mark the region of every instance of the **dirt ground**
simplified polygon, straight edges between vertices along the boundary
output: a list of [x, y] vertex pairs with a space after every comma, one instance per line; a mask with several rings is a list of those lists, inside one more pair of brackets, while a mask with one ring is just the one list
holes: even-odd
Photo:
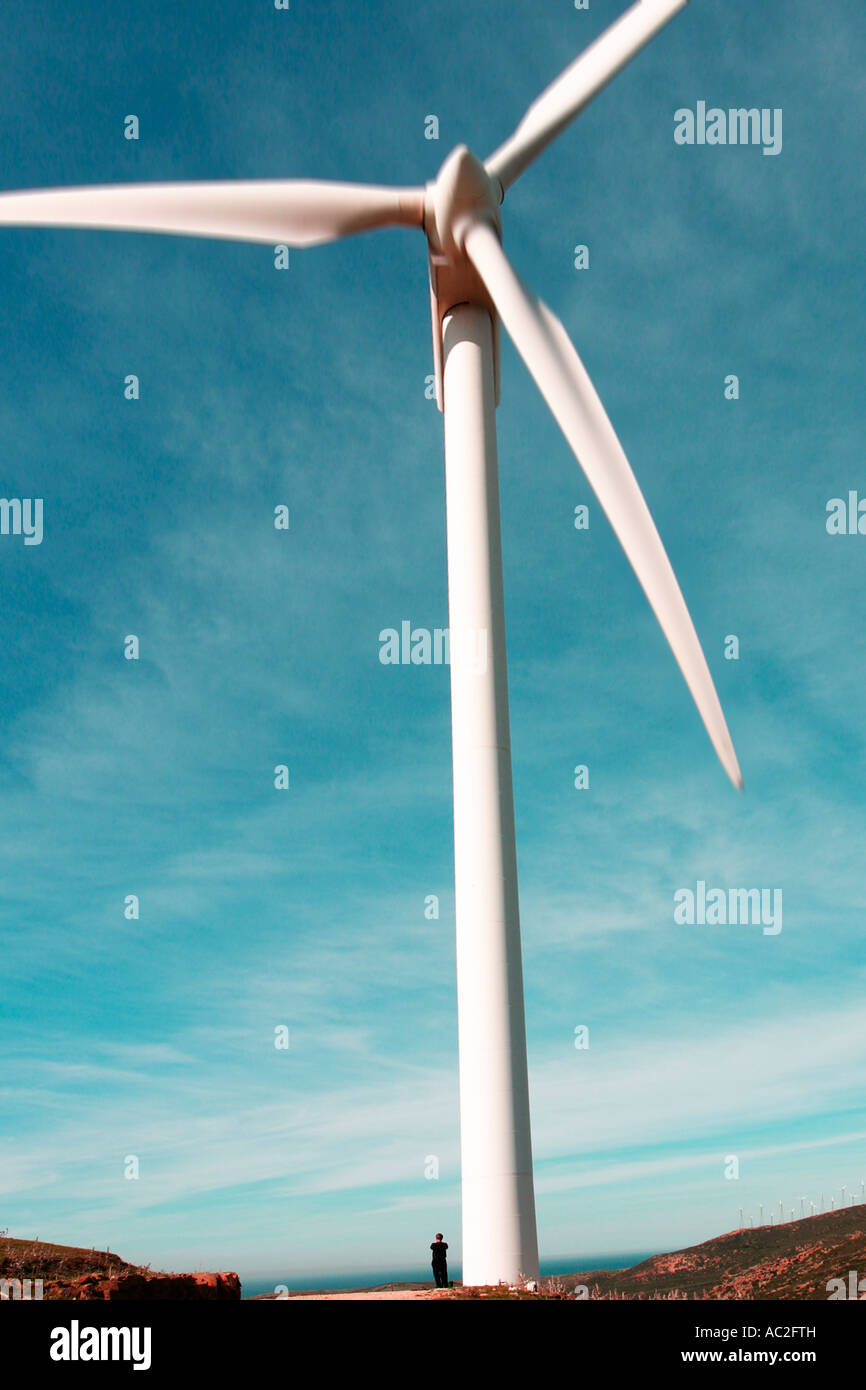
[[430, 1290], [365, 1291], [361, 1292], [306, 1294], [295, 1296], [301, 1301], [397, 1301], [420, 1300], [435, 1300], [447, 1295], [447, 1290], [438, 1291]]

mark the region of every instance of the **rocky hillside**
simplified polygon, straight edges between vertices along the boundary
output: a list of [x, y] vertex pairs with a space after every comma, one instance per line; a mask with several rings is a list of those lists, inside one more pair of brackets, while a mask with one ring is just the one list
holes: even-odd
[[614, 1298], [683, 1297], [687, 1298], [829, 1300], [828, 1282], [833, 1279], [844, 1279], [847, 1291], [850, 1271], [856, 1271], [859, 1279], [866, 1280], [866, 1206], [861, 1205], [777, 1225], [735, 1231], [682, 1250], [654, 1257], [622, 1272], [601, 1270], [566, 1276], [569, 1289], [580, 1283], [589, 1287], [591, 1297]]
[[166, 1274], [152, 1272], [149, 1267], [132, 1265], [111, 1252], [52, 1244], [35, 1240], [23, 1240], [0, 1235], [0, 1280], [6, 1280], [5, 1296], [12, 1299], [28, 1292], [23, 1283], [20, 1290], [14, 1281], [41, 1280], [43, 1299], [99, 1300], [120, 1301], [148, 1299], [191, 1299], [239, 1299], [241, 1295], [239, 1277], [233, 1273]]

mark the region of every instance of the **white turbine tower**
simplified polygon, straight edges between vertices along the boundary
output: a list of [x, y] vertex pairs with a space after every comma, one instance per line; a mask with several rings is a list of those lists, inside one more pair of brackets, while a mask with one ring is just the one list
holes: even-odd
[[[532, 1165], [510, 746], [495, 425], [499, 384], [498, 324], [503, 323], [579, 461], [663, 629], [725, 771], [738, 789], [743, 786], [737, 759], [705, 658], [664, 548], [613, 427], [561, 322], [523, 284], [502, 250], [500, 204], [514, 181], [586, 105], [689, 0], [638, 0], [531, 105], [511, 137], [483, 164], [462, 145], [448, 156], [433, 184], [407, 189], [305, 180], [128, 185], [10, 193], [0, 197], [0, 223], [176, 233], [307, 247], [384, 226], [423, 228], [428, 244], [437, 401], [444, 414], [449, 610], [453, 647], [451, 675], [464, 1282], [471, 1285], [538, 1277], [538, 1261]], [[484, 670], [459, 657], [462, 637], [486, 641]]]

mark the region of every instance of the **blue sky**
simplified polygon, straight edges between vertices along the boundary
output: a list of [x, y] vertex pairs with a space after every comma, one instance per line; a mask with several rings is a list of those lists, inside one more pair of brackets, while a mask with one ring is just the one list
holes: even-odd
[[[424, 389], [432, 365], [424, 238], [400, 229], [300, 253], [278, 272], [269, 246], [105, 233], [3, 230], [0, 268], [2, 496], [44, 498], [43, 544], [0, 535], [0, 840], [3, 866], [0, 1223], [14, 1234], [105, 1247], [164, 1268], [226, 1267], [273, 1279], [418, 1264], [437, 1229], [460, 1251], [448, 668], [380, 664], [382, 628], [447, 626], [442, 419]], [[732, 1228], [739, 1212], [857, 1189], [866, 1172], [863, 813], [866, 537], [827, 535], [826, 502], [866, 486], [862, 376], [862, 143], [866, 41], [857, 0], [696, 0], [512, 188], [504, 209], [506, 247], [519, 271], [563, 319], [607, 406], [669, 551], [719, 689], [747, 785], [742, 797], [729, 787], [639, 586], [544, 404], [506, 340], [498, 416], [512, 728], [539, 1233], [543, 1259], [675, 1248]], [[618, 0], [412, 5], [222, 3], [188, 8], [147, 0], [105, 21], [103, 6], [11, 0], [4, 9], [0, 132], [6, 188], [135, 180], [311, 176], [424, 183], [460, 140], [484, 157], [506, 137], [535, 95], [626, 7]], [[674, 144], [674, 111], [698, 103], [784, 110], [783, 151]], [[702, 879], [712, 886], [782, 889], [783, 931], [675, 924], [673, 893]], [[290, 766], [290, 791], [274, 790], [273, 767]], [[574, 245], [590, 247], [590, 270], [573, 269]], [[140, 116], [140, 140], [123, 139], [126, 114]], [[140, 376], [141, 399], [124, 400], [126, 374]], [[142, 642], [139, 662], [122, 658], [128, 633]], [[590, 766], [590, 789], [573, 789], [577, 763]], [[589, 531], [572, 526], [578, 504], [590, 503]], [[278, 504], [290, 506], [290, 531], [273, 529]], [[727, 374], [740, 376], [740, 400], [724, 399]], [[140, 896], [140, 920], [123, 917], [128, 893]], [[428, 114], [440, 117], [439, 142], [423, 138]], [[440, 895], [440, 919], [424, 918], [426, 895]], [[740, 660], [724, 660], [727, 635], [739, 636]], [[139, 1180], [124, 1179], [125, 1156], [139, 1157]], [[579, 1024], [590, 1026], [589, 1050], [572, 1045]], [[276, 1026], [290, 1028], [289, 1050], [274, 1049]]]

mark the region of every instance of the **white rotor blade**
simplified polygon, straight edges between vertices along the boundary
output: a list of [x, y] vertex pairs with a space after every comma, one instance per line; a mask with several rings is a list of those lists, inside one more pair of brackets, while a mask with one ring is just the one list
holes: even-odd
[[464, 244], [506, 328], [581, 465], [630, 562], [669, 643], [722, 764], [735, 787], [742, 790], [743, 782], [733, 744], [703, 652], [673, 571], [645, 501], [622, 448], [589, 377], [561, 322], [522, 282], [508, 260], [491, 225], [477, 221], [465, 233]]
[[499, 180], [504, 192], [524, 170], [615, 75], [687, 4], [689, 0], [638, 0], [627, 11], [578, 57], [530, 106], [512, 136], [485, 161], [485, 168], [490, 176]]
[[270, 180], [129, 184], [14, 192], [0, 195], [0, 225], [67, 227], [155, 232], [231, 239], [306, 247], [388, 225], [422, 225], [424, 190], [318, 181]]

